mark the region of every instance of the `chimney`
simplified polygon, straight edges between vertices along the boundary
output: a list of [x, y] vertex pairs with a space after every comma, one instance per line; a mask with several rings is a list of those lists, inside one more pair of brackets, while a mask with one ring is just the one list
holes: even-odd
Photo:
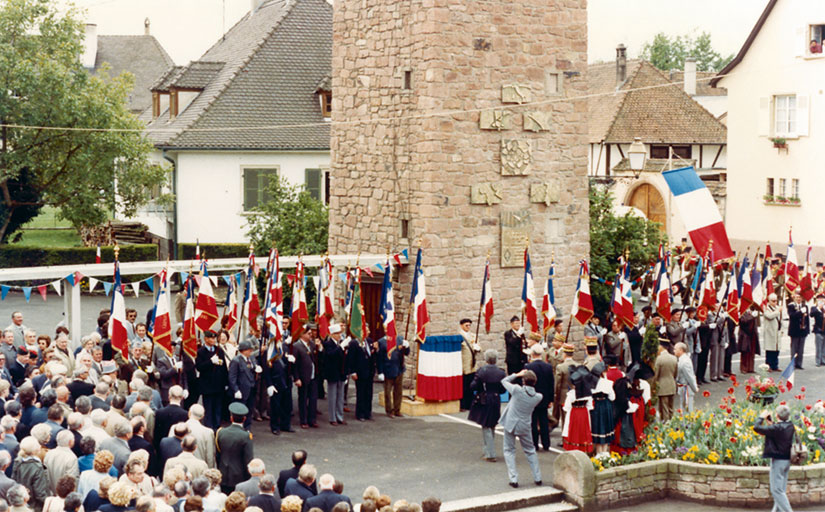
[[147, 16], [144, 21], [144, 35], [149, 36], [150, 34], [150, 20]]
[[695, 58], [689, 57], [685, 59], [684, 72], [684, 89], [687, 94], [691, 96], [696, 96], [697, 78], [697, 67]]
[[97, 48], [97, 28], [96, 24], [85, 24], [84, 49], [81, 58], [81, 64], [86, 68], [94, 68], [96, 60]]
[[616, 83], [617, 87], [621, 85], [626, 79], [627, 67], [626, 48], [623, 44], [619, 44], [616, 49]]

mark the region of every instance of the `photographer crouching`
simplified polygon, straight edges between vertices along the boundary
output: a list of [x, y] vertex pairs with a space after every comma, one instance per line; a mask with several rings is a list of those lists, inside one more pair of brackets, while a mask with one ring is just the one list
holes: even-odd
[[774, 500], [773, 512], [793, 512], [786, 494], [788, 475], [791, 463], [791, 450], [794, 438], [795, 430], [793, 423], [789, 421], [790, 415], [790, 408], [785, 405], [779, 405], [775, 411], [777, 423], [773, 422], [770, 411], [764, 410], [757, 419], [753, 428], [755, 432], [765, 437], [763, 457], [771, 459], [770, 470], [770, 490]]

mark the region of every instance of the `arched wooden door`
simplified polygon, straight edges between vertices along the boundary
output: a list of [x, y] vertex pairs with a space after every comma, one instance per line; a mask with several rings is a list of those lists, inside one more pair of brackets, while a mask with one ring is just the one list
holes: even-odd
[[646, 183], [640, 185], [633, 190], [626, 204], [638, 209], [646, 216], [648, 220], [659, 223], [661, 231], [666, 232], [667, 228], [667, 215], [665, 202], [658, 190], [651, 184]]

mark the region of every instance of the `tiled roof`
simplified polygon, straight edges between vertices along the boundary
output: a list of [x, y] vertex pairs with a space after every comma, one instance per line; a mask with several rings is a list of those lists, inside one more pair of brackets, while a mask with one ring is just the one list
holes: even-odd
[[211, 82], [224, 66], [225, 62], [214, 62], [194, 61], [187, 66], [174, 80], [172, 85], [177, 88], [184, 89], [203, 89]]
[[174, 66], [170, 68], [155, 81], [150, 88], [150, 91], [157, 92], [169, 92], [169, 87], [186, 68], [183, 66]]
[[[668, 159], [650, 158], [646, 158], [644, 167], [641, 172], [645, 172], [660, 173], [665, 170], [668, 170], [671, 165], [673, 169], [689, 166], [696, 166], [697, 161], [693, 159], [686, 160], [674, 157], [670, 162]], [[623, 172], [621, 171], [631, 172], [629, 161], [627, 157], [621, 159], [619, 163], [610, 172]]]
[[124, 72], [128, 72], [134, 75], [134, 87], [129, 99], [129, 109], [136, 112], [151, 106], [152, 99], [150, 88], [155, 81], [169, 69], [174, 63], [171, 58], [156, 39], [150, 35], [100, 35], [97, 39], [97, 51], [94, 69], [91, 73], [96, 73], [104, 63], [108, 63], [110, 67], [109, 75], [116, 76]]
[[320, 91], [331, 92], [332, 90], [332, 79], [330, 75], [327, 75], [318, 82], [316, 89], [316, 91]]
[[[627, 78], [619, 90], [628, 92], [589, 98], [590, 132], [590, 143], [630, 143], [638, 136], [646, 143], [698, 143], [713, 144], [726, 142], [726, 127], [711, 114], [684, 92], [683, 88], [675, 85], [660, 71], [647, 61], [628, 61]], [[592, 64], [588, 69], [589, 94], [595, 94], [615, 90], [615, 64]]]
[[[225, 63], [205, 85], [202, 92], [171, 123], [167, 114], [162, 115], [148, 125], [149, 135], [158, 147], [174, 149], [320, 149], [329, 149], [329, 126], [325, 123], [315, 91], [320, 81], [331, 73], [332, 35], [332, 7], [324, 0], [268, 0], [252, 14], [247, 14], [220, 40], [201, 57], [200, 62]], [[314, 124], [306, 127], [277, 129], [272, 126]], [[160, 132], [152, 129], [173, 130]]]
[[[715, 72], [707, 71], [697, 71], [696, 94], [698, 96], [727, 96], [727, 89], [719, 87], [715, 88], [710, 86], [710, 81], [716, 74]], [[667, 74], [672, 82], [681, 84], [683, 87], [684, 79], [684, 71], [680, 70], [672, 70]]]

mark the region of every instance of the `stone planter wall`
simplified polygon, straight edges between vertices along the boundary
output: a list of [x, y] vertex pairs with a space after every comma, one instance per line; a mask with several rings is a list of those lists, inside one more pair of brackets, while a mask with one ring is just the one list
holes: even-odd
[[[554, 463], [554, 485], [565, 491], [567, 500], [578, 505], [584, 510], [598, 510], [668, 497], [722, 506], [766, 508], [772, 503], [769, 487], [769, 469], [765, 467], [744, 467], [720, 465], [707, 465], [669, 459], [647, 462], [604, 470], [600, 472], [595, 471], [587, 455], [580, 452], [567, 452], [557, 457]], [[800, 467], [791, 467], [787, 492], [792, 505], [797, 506], [821, 505], [825, 500], [825, 463]]]

